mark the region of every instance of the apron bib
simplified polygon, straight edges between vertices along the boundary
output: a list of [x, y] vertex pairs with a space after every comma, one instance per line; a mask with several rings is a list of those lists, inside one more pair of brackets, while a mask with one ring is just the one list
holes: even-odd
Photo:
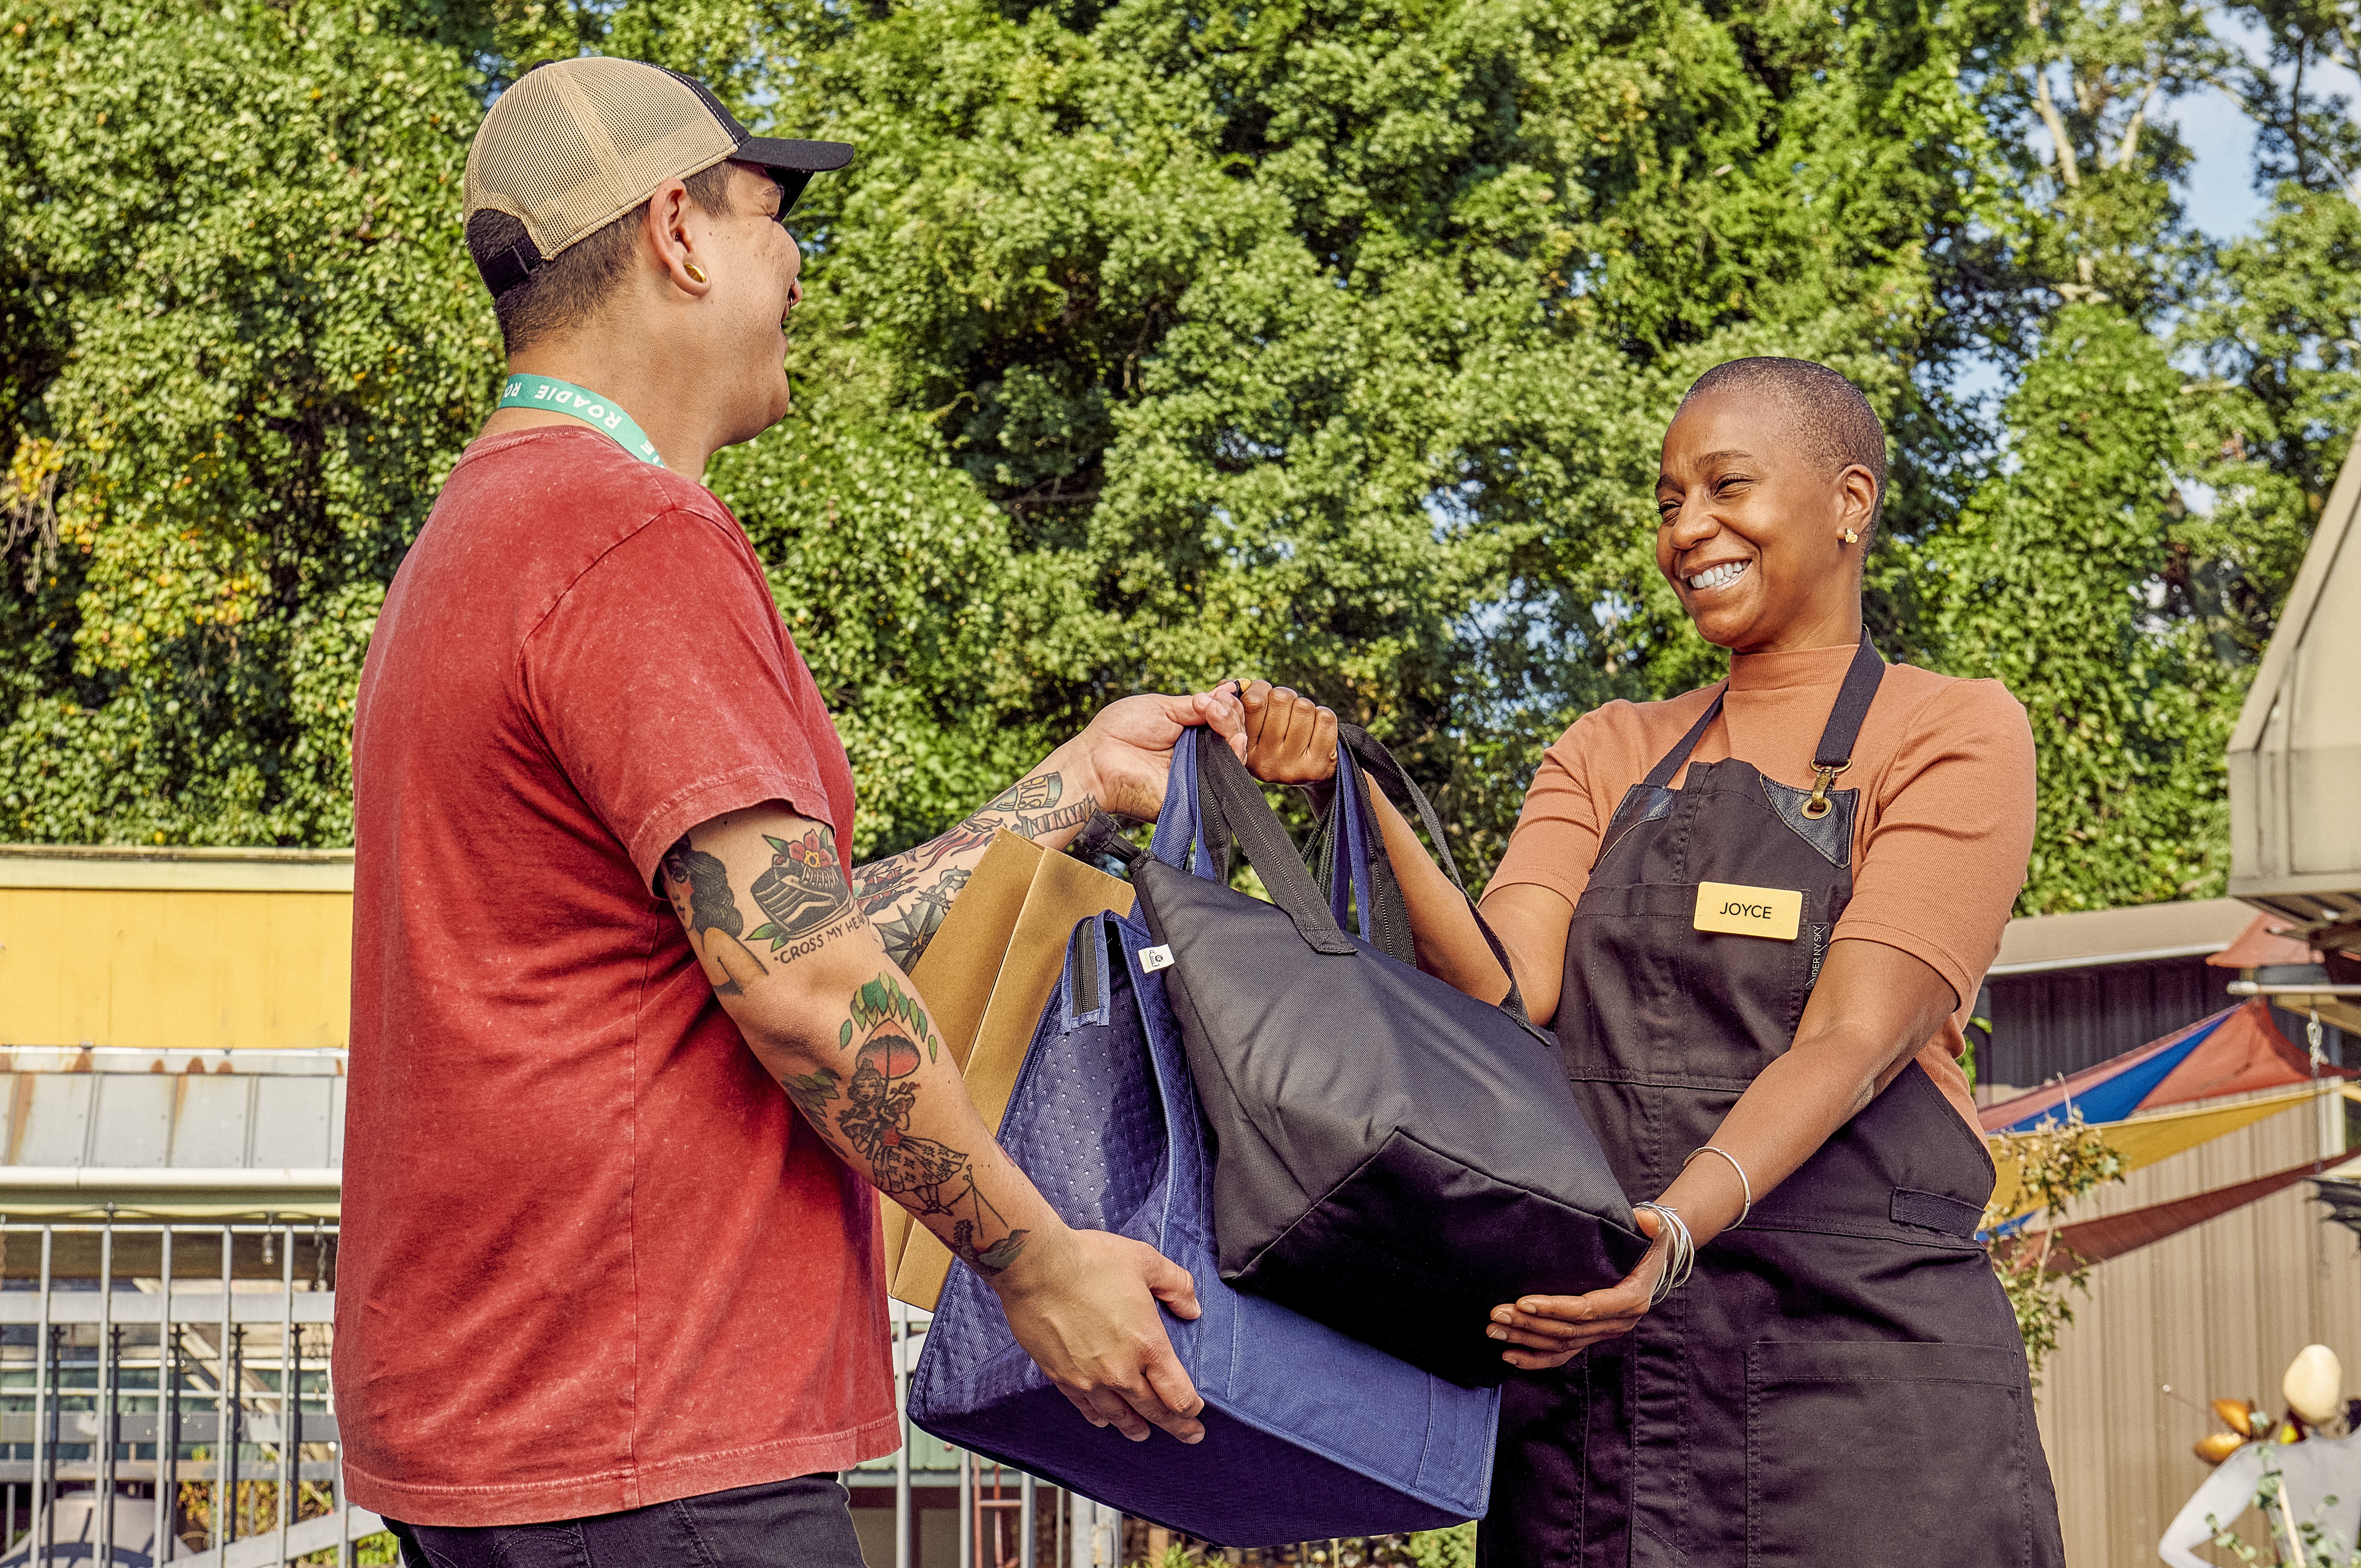
[[[1478, 1547], [1481, 1568], [2062, 1568], [2062, 1541], [2015, 1316], [1974, 1234], [1995, 1174], [1982, 1143], [1916, 1061], [1736, 1227], [1698, 1251], [1693, 1277], [1627, 1335], [1590, 1348], [1556, 1372], [1515, 1374], [1504, 1387], [1499, 1454]], [[1617, 808], [1571, 924], [1557, 1028], [1573, 1089], [1631, 1196], [1663, 1192], [1766, 1063], [1788, 1049], [1850, 892], [1858, 791], [1784, 786], [1738, 759], [1693, 767], [1678, 791], [1670, 783], [1720, 710], [1728, 690]], [[1884, 668], [1864, 636], [1816, 754], [1816, 768], [1842, 767]], [[1722, 908], [1783, 928], [1792, 902], [1749, 897], [1766, 891], [1799, 897], [1793, 937], [1697, 929]], [[1707, 907], [1697, 891], [1707, 883], [1731, 886]]]

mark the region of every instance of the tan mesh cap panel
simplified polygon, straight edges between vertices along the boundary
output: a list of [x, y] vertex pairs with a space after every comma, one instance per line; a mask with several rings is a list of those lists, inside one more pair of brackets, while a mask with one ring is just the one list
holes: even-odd
[[544, 261], [640, 204], [667, 178], [685, 178], [730, 158], [737, 141], [689, 85], [662, 69], [631, 60], [586, 57], [535, 68], [511, 86], [490, 109], [470, 148], [464, 185], [466, 216], [489, 208], [505, 212], [521, 220]]

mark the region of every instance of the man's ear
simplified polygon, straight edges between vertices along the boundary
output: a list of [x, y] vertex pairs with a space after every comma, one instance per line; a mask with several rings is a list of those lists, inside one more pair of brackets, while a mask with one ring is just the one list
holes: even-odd
[[710, 290], [711, 282], [697, 257], [691, 218], [699, 211], [682, 181], [668, 178], [648, 200], [640, 237], [672, 287], [691, 297], [702, 299]]

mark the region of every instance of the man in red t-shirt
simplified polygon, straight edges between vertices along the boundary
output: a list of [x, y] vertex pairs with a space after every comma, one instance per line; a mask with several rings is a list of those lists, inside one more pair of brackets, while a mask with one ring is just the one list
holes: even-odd
[[780, 220], [812, 172], [843, 166], [849, 147], [750, 137], [697, 83], [639, 62], [578, 58], [529, 72], [490, 109], [467, 162], [467, 241], [496, 299], [511, 366], [500, 408], [460, 459], [390, 590], [372, 641], [357, 704], [355, 996], [335, 1376], [350, 1497], [400, 1523], [410, 1561], [434, 1564], [859, 1563], [838, 1471], [896, 1443], [873, 1188], [900, 1202], [996, 1288], [1020, 1340], [1093, 1423], [1196, 1442], [1201, 1405], [1157, 1314], [1196, 1315], [1189, 1275], [1140, 1243], [1065, 1226], [984, 1130], [906, 972], [997, 828], [1062, 845], [1094, 809], [1153, 817], [1173, 744], [1200, 721], [1243, 743], [1233, 696], [1126, 698], [949, 834], [877, 865], [849, 865], [854, 786], [845, 754], [736, 520], [694, 478], [718, 446], [752, 437], [786, 411], [783, 319], [799, 299], [799, 253]]

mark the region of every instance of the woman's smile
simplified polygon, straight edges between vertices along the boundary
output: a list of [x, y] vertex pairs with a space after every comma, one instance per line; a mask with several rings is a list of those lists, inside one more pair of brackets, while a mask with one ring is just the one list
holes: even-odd
[[1687, 587], [1694, 592], [1702, 593], [1723, 589], [1736, 583], [1752, 564], [1743, 559], [1720, 562], [1689, 574], [1686, 578]]

